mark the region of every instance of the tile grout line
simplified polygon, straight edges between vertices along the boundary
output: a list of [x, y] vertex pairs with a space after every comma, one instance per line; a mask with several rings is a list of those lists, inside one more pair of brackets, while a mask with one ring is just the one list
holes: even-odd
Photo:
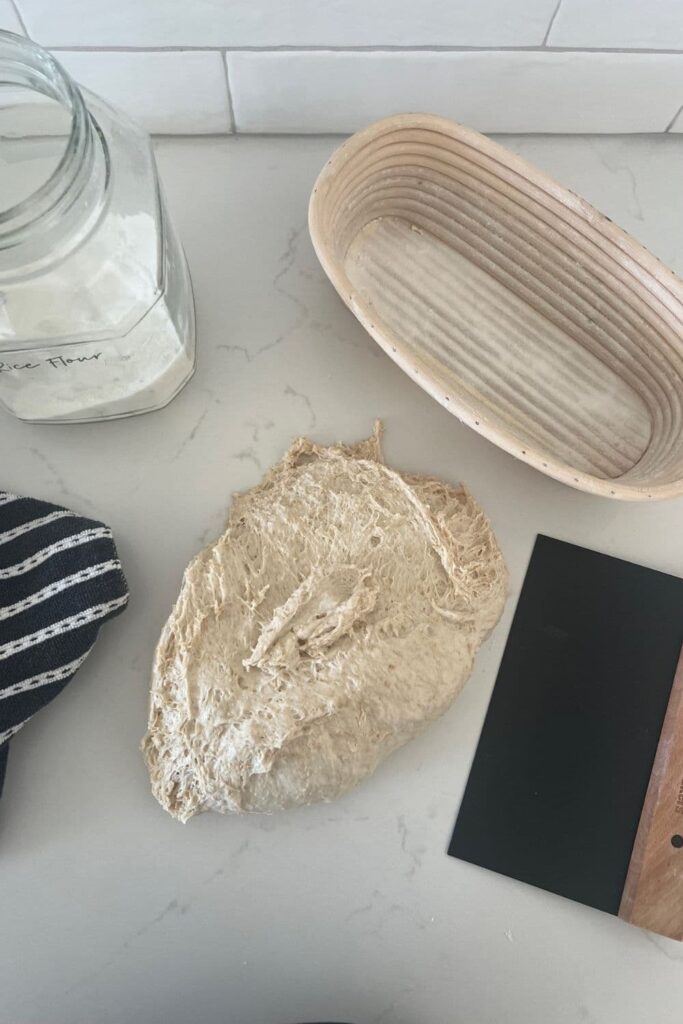
[[22, 30], [27, 38], [31, 38], [27, 27], [21, 12], [16, 1], [17, 0], [10, 0], [10, 3], [14, 10]]
[[[225, 139], [238, 136], [259, 139], [312, 139], [316, 138], [333, 139], [346, 139], [354, 132], [328, 131], [323, 130], [307, 132], [298, 131], [252, 131], [243, 129], [230, 132], [149, 132], [154, 139], [167, 140], [184, 140], [189, 141], [198, 140]], [[625, 139], [662, 137], [668, 132], [660, 128], [649, 131], [628, 132], [624, 131], [615, 132], [603, 131], [563, 131], [559, 132], [526, 130], [522, 131], [505, 131], [483, 132], [485, 136], [492, 138], [501, 138], [525, 136], [536, 138], [598, 138]]]
[[677, 121], [679, 116], [683, 110], [683, 104], [677, 109], [677, 110], [673, 117], [664, 129], [664, 133], [671, 133], [671, 130]]
[[373, 46], [289, 45], [265, 46], [204, 46], [200, 45], [156, 46], [119, 46], [53, 45], [44, 42], [45, 48], [54, 52], [123, 53], [164, 53], [201, 52], [270, 54], [275, 53], [367, 53], [371, 54], [380, 53], [410, 54], [417, 53], [552, 53], [651, 55], [683, 55], [683, 49], [665, 48], [571, 47], [540, 45], [508, 46], [451, 46], [431, 45], [409, 46], [377, 45]]
[[556, 6], [551, 16], [542, 44], [545, 47], [547, 47], [549, 37], [563, 1], [564, 0], [557, 0]]
[[221, 60], [223, 67], [223, 71], [227, 94], [227, 100], [230, 125], [230, 133], [234, 135], [238, 133], [234, 109], [227, 56], [227, 51], [223, 50], [221, 53]]

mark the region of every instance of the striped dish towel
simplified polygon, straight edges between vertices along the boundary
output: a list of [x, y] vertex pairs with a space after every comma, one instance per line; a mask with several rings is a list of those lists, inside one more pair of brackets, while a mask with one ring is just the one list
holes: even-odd
[[103, 622], [123, 610], [128, 600], [127, 587], [110, 530], [106, 526], [49, 503], [0, 491], [0, 795], [2, 791], [10, 740], [34, 714], [62, 690], [87, 657]]

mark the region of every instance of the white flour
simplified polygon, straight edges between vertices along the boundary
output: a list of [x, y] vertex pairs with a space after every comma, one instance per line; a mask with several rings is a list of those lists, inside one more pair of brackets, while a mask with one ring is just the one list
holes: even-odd
[[[19, 418], [36, 421], [85, 420], [115, 417], [157, 408], [169, 402], [191, 375], [195, 359], [185, 340], [192, 335], [191, 312], [184, 307], [188, 275], [179, 249], [166, 263], [166, 289], [149, 310], [155, 291], [155, 224], [152, 218], [138, 213], [128, 218], [108, 218], [109, 224], [69, 259], [67, 266], [12, 288], [11, 299], [0, 308], [0, 400]], [[79, 335], [102, 335], [102, 310], [112, 324], [131, 320], [134, 326], [120, 337], [3, 352], [2, 337], [14, 333], [28, 337], [59, 336], [64, 317], [80, 326]], [[74, 289], [74, 279], [84, 282]], [[70, 300], [65, 310], [64, 295]]]
[[[0, 264], [0, 402], [18, 418], [43, 422], [98, 420], [148, 411], [166, 405], [189, 379], [194, 369], [194, 315], [191, 286], [183, 253], [158, 193], [156, 171], [147, 137], [89, 93], [89, 104], [107, 141], [108, 166], [102, 148], [97, 149], [88, 189], [79, 196], [75, 222], [63, 221], [57, 232], [45, 237], [39, 229], [19, 251], [7, 246]], [[58, 139], [35, 138], [5, 139], [0, 146], [0, 180], [15, 199], [25, 177], [33, 188]]]
[[193, 363], [180, 338], [164, 301], [160, 300], [143, 322], [127, 336], [120, 340], [47, 349], [7, 356], [0, 360], [0, 396], [7, 407], [20, 419], [47, 421], [108, 418], [157, 408], [171, 399], [187, 380], [192, 371]]

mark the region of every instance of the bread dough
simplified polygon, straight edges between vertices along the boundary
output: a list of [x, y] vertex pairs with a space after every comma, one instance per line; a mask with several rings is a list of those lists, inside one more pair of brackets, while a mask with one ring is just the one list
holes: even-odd
[[168, 812], [183, 822], [200, 811], [271, 811], [313, 801], [334, 799], [373, 773], [377, 763], [416, 734], [450, 705], [469, 675], [478, 646], [498, 620], [505, 601], [506, 569], [486, 517], [466, 490], [434, 479], [395, 472], [382, 463], [379, 427], [373, 437], [354, 446], [319, 447], [302, 437], [255, 489], [235, 497], [224, 534], [194, 558], [186, 570], [180, 595], [160, 638], [153, 670], [149, 727], [142, 744], [155, 797]]

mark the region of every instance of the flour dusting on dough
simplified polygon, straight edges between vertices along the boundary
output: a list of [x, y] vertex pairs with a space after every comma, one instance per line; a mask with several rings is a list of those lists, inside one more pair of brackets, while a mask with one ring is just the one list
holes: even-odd
[[183, 822], [200, 811], [270, 811], [338, 796], [370, 775], [381, 760], [447, 709], [469, 675], [478, 646], [498, 620], [505, 601], [506, 568], [486, 518], [467, 491], [432, 478], [398, 473], [382, 463], [379, 424], [373, 437], [353, 446], [320, 447], [301, 437], [256, 488], [235, 497], [223, 536], [196, 556], [186, 570], [179, 598], [159, 640], [153, 671], [149, 725], [143, 746], [154, 794], [164, 808]]

